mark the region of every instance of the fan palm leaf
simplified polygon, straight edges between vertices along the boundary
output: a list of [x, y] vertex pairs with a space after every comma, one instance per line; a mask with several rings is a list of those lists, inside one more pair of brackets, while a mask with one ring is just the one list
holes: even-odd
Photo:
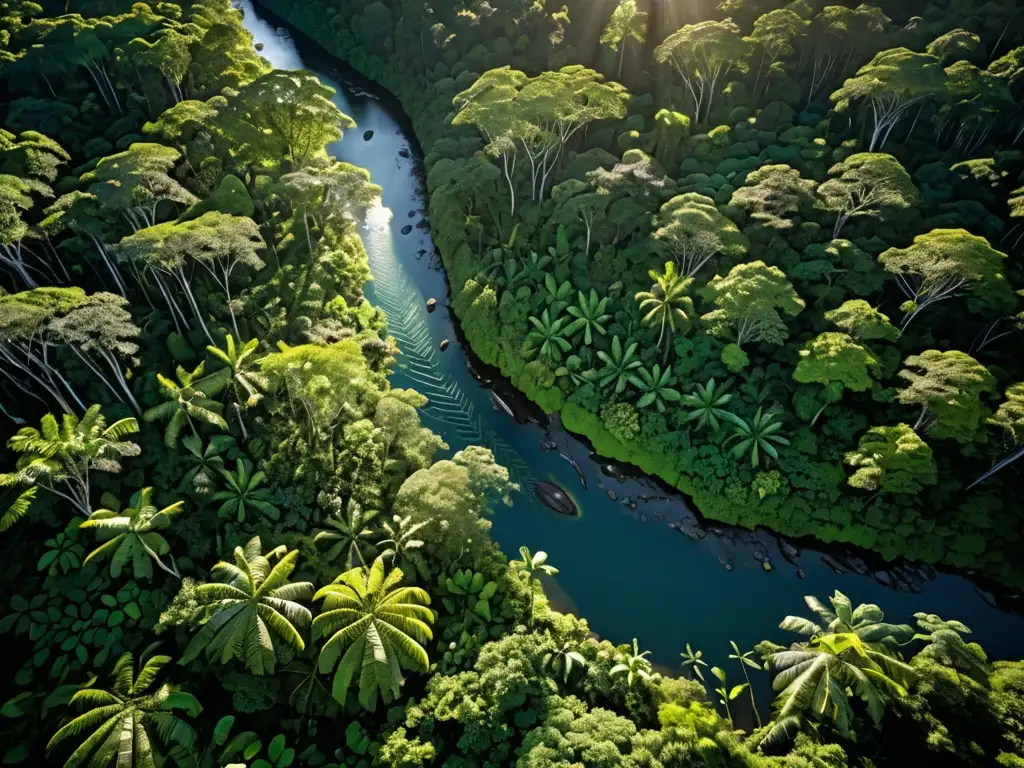
[[429, 667], [429, 659], [423, 644], [433, 638], [430, 626], [436, 617], [429, 607], [429, 594], [417, 587], [397, 588], [403, 577], [402, 571], [396, 568], [386, 575], [383, 557], [378, 556], [370, 566], [351, 569], [317, 592], [313, 600], [323, 600], [323, 612], [312, 621], [313, 638], [328, 638], [320, 650], [318, 666], [321, 673], [334, 673], [332, 694], [337, 701], [344, 702], [349, 688], [357, 679], [358, 697], [362, 706], [374, 711], [379, 697], [387, 704], [399, 696], [403, 668], [426, 672]]
[[[296, 601], [310, 599], [314, 586], [307, 582], [288, 583], [288, 578], [296, 567], [298, 552], [279, 547], [263, 554], [260, 537], [253, 537], [244, 548], [236, 547], [234, 553], [235, 563], [218, 563], [211, 571], [216, 581], [198, 586], [196, 595], [206, 604], [199, 610], [205, 614], [205, 623], [188, 645], [180, 662], [184, 665], [205, 651], [207, 658], [227, 663], [236, 658], [241, 659], [246, 667], [255, 674], [273, 674], [276, 662], [275, 637], [299, 651], [306, 646], [298, 629], [308, 627], [312, 619], [311, 612]], [[270, 560], [280, 556], [280, 561], [271, 567]]]

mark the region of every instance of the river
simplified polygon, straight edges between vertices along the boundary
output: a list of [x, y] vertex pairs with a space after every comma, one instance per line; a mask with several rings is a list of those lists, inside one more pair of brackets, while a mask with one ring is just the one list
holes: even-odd
[[[909, 622], [914, 611], [923, 611], [961, 620], [974, 630], [974, 637], [993, 658], [1020, 658], [1024, 617], [1000, 609], [966, 578], [943, 573], [910, 589], [891, 588], [868, 576], [835, 572], [822, 559], [822, 553], [803, 546], [795, 564], [786, 560], [774, 536], [736, 531], [723, 526], [699, 541], [670, 528], [666, 521], [689, 516], [682, 498], [644, 479], [618, 481], [604, 474], [587, 446], [555, 426], [517, 422], [474, 374], [446, 306], [448, 290], [424, 217], [426, 204], [416, 145], [409, 122], [394, 99], [298, 34], [277, 35], [278, 22], [246, 0], [240, 0], [249, 30], [263, 47], [261, 54], [279, 69], [310, 69], [337, 90], [334, 102], [358, 124], [329, 150], [340, 159], [367, 168], [382, 191], [382, 207], [370, 214], [362, 232], [373, 276], [366, 296], [388, 313], [390, 330], [402, 348], [392, 385], [416, 388], [431, 399], [422, 414], [424, 423], [442, 436], [453, 452], [474, 443], [490, 447], [522, 487], [512, 507], [496, 511], [492, 534], [507, 554], [517, 556], [520, 545], [547, 552], [560, 573], [547, 592], [558, 607], [586, 617], [593, 631], [619, 645], [636, 637], [657, 664], [677, 670], [680, 652], [688, 642], [736, 678], [741, 672], [728, 658], [730, 639], [746, 650], [762, 639], [789, 642], [777, 625], [786, 614], [807, 614], [801, 596], [811, 593], [824, 600], [837, 588], [857, 603], [878, 603], [892, 622]], [[531, 488], [542, 479], [566, 488], [583, 512], [579, 518], [561, 516], [539, 504]], [[768, 574], [753, 554], [759, 550], [770, 559], [774, 570]], [[437, 298], [437, 311], [427, 313], [428, 298]], [[578, 463], [586, 488], [574, 467], [559, 452]], [[544, 441], [556, 442], [558, 450], [544, 450]], [[451, 342], [443, 352], [438, 347], [445, 338]]]

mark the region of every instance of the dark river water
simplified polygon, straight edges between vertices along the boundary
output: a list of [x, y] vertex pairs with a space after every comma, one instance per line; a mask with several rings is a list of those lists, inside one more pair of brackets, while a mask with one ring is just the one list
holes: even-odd
[[[696, 541], [669, 527], [668, 522], [692, 517], [683, 498], [644, 478], [616, 480], [604, 474], [587, 446], [558, 427], [518, 422], [503, 405], [515, 402], [496, 381], [501, 401], [474, 375], [447, 309], [447, 286], [424, 218], [426, 205], [417, 148], [407, 119], [394, 99], [295, 32], [279, 34], [281, 22], [242, 0], [248, 28], [263, 47], [262, 54], [278, 69], [310, 69], [336, 89], [335, 103], [358, 124], [330, 151], [342, 160], [367, 168], [383, 191], [381, 207], [371, 213], [362, 233], [374, 278], [366, 295], [388, 313], [390, 330], [403, 349], [392, 382], [395, 387], [413, 387], [430, 398], [422, 420], [445, 439], [453, 452], [471, 444], [488, 445], [522, 487], [512, 507], [497, 510], [492, 533], [507, 554], [517, 556], [519, 545], [546, 551], [560, 572], [547, 591], [557, 607], [583, 615], [597, 634], [619, 644], [636, 636], [658, 665], [678, 670], [680, 652], [688, 642], [737, 679], [742, 673], [728, 658], [730, 639], [746, 650], [762, 639], [787, 641], [778, 624], [786, 614], [807, 614], [801, 596], [811, 593], [824, 600], [837, 588], [857, 603], [878, 603], [892, 622], [910, 622], [913, 612], [924, 611], [965, 622], [993, 658], [1019, 658], [1024, 652], [1016, 640], [1024, 635], [1024, 617], [1001, 610], [966, 578], [944, 573], [903, 589], [882, 584], [887, 577], [835, 572], [807, 542], [796, 542], [801, 552], [790, 561], [785, 557], [775, 536], [712, 526], [720, 530]], [[555, 482], [567, 490], [582, 512], [578, 519], [559, 515], [540, 504], [532, 490], [537, 481]], [[755, 553], [770, 560], [774, 570], [766, 573]], [[427, 313], [428, 298], [437, 298], [437, 311]], [[544, 441], [557, 443], [557, 450], [544, 450]], [[442, 352], [438, 345], [447, 338], [451, 344]]]

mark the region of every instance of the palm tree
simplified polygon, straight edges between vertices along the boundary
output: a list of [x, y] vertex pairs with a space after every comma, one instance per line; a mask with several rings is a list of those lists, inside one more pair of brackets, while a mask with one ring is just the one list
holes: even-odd
[[269, 378], [257, 368], [258, 359], [255, 355], [260, 342], [256, 339], [252, 339], [237, 347], [234, 338], [230, 333], [226, 338], [226, 350], [211, 345], [206, 347], [207, 352], [222, 362], [225, 367], [212, 375], [221, 377], [224, 386], [231, 395], [232, 406], [245, 440], [248, 437], [241, 411], [244, 408], [254, 407], [262, 401], [264, 394], [270, 387]]
[[[660, 347], [667, 331], [669, 340], [676, 331], [688, 327], [695, 310], [692, 299], [685, 293], [692, 280], [676, 274], [674, 262], [666, 262], [664, 274], [660, 274], [655, 270], [650, 270], [649, 275], [654, 282], [650, 291], [643, 291], [635, 294], [640, 310], [647, 313], [643, 316], [643, 322], [648, 324], [657, 323], [659, 327], [659, 336], [656, 344]], [[667, 353], [668, 346], [664, 348]]]
[[586, 659], [576, 648], [572, 642], [566, 642], [559, 648], [545, 653], [542, 659], [542, 670], [549, 670], [561, 679], [563, 683], [567, 684], [574, 669], [586, 670]]
[[913, 639], [925, 641], [927, 645], [916, 655], [929, 657], [966, 675], [982, 686], [988, 689], [991, 669], [983, 650], [975, 643], [967, 643], [961, 635], [970, 634], [971, 630], [959, 621], [942, 619], [936, 614], [914, 613], [920, 632], [916, 633]]
[[133, 656], [130, 651], [121, 655], [113, 669], [114, 684], [111, 691], [90, 687], [77, 691], [69, 702], [72, 707], [82, 707], [85, 711], [65, 724], [56, 732], [47, 745], [47, 753], [68, 739], [85, 733], [89, 734], [65, 762], [65, 768], [73, 768], [84, 765], [97, 766], [119, 765], [128, 768], [152, 768], [163, 763], [154, 748], [159, 744], [168, 747], [177, 746], [190, 751], [196, 739], [195, 731], [177, 712], [196, 718], [202, 709], [195, 697], [165, 684], [154, 691], [150, 690], [162, 668], [172, 660], [167, 656], [154, 656], [146, 658], [152, 647], [142, 655], [143, 665], [136, 676]]
[[390, 558], [392, 567], [402, 567], [406, 565], [411, 565], [419, 576], [424, 579], [429, 578], [429, 568], [423, 555], [419, 550], [424, 546], [424, 541], [415, 538], [419, 531], [429, 524], [430, 520], [422, 520], [413, 524], [411, 515], [404, 516], [394, 515], [393, 522], [382, 521], [382, 528], [387, 537], [380, 541], [377, 546], [381, 549], [380, 555], [385, 558]]
[[686, 421], [696, 421], [698, 429], [704, 429], [708, 427], [713, 431], [717, 431], [720, 427], [720, 421], [728, 421], [738, 427], [742, 419], [724, 408], [730, 402], [732, 395], [724, 392], [717, 386], [714, 378], [710, 378], [706, 384], [697, 383], [691, 393], [682, 397], [681, 403], [691, 409]]
[[332, 695], [343, 704], [348, 690], [358, 673], [359, 702], [364, 708], [374, 711], [379, 696], [387, 704], [399, 696], [403, 678], [400, 670], [404, 668], [425, 672], [429, 669], [429, 659], [423, 644], [434, 637], [429, 626], [435, 619], [428, 594], [419, 587], [398, 587], [403, 577], [403, 570], [396, 568], [386, 575], [383, 557], [377, 557], [371, 566], [349, 570], [316, 593], [314, 600], [324, 600], [322, 613], [312, 622], [313, 639], [328, 637], [320, 651], [318, 665], [320, 673], [334, 672]]
[[875, 604], [863, 604], [853, 607], [848, 597], [837, 590], [830, 599], [831, 609], [813, 596], [805, 596], [804, 600], [810, 610], [820, 618], [820, 624], [801, 617], [787, 616], [779, 626], [783, 629], [811, 637], [825, 634], [854, 633], [865, 643], [872, 647], [881, 646], [893, 651], [911, 641], [914, 635], [914, 629], [905, 624], [896, 625], [884, 622], [884, 612]]
[[87, 516], [92, 515], [90, 474], [92, 470], [116, 473], [121, 471], [120, 458], [139, 455], [140, 450], [137, 444], [123, 439], [128, 435], [138, 433], [138, 422], [133, 418], [121, 419], [108, 426], [99, 405], [92, 405], [80, 420], [73, 414], [64, 414], [60, 425], [52, 414], [47, 414], [41, 419], [40, 429], [22, 427], [8, 442], [8, 447], [22, 455], [18, 460], [15, 475], [19, 483], [38, 486], [68, 501], [80, 512]]
[[119, 578], [125, 565], [131, 562], [135, 578], [151, 579], [153, 575], [152, 563], [156, 562], [159, 567], [174, 576], [180, 578], [172, 556], [170, 568], [161, 559], [161, 555], [169, 555], [170, 547], [160, 531], [169, 528], [174, 516], [182, 511], [185, 502], [179, 501], [159, 510], [152, 503], [152, 488], [145, 488], [132, 495], [129, 507], [121, 512], [107, 509], [98, 510], [87, 520], [80, 525], [82, 529], [96, 529], [100, 537], [107, 540], [87, 556], [83, 565], [95, 558], [111, 556], [110, 577]]
[[750, 452], [751, 464], [754, 468], [759, 466], [762, 452], [773, 459], [778, 460], [777, 450], [773, 444], [786, 445], [790, 444], [789, 440], [776, 433], [783, 427], [778, 421], [779, 415], [773, 412], [763, 413], [763, 409], [759, 408], [756, 413], [754, 419], [749, 423], [741, 419], [735, 422], [734, 434], [727, 439], [724, 446], [735, 440], [740, 440], [732, 450], [733, 457], [738, 459]]
[[556, 316], [569, 306], [571, 299], [572, 286], [568, 281], [564, 281], [559, 285], [552, 274], [549, 273], [545, 275], [543, 285], [539, 293], [541, 299], [546, 307]]
[[346, 508], [347, 515], [335, 514], [327, 518], [325, 522], [327, 529], [316, 532], [314, 543], [324, 541], [333, 543], [325, 554], [325, 558], [332, 563], [342, 556], [344, 570], [349, 570], [355, 567], [355, 562], [357, 558], [360, 566], [367, 566], [367, 561], [364, 551], [372, 552], [375, 546], [369, 539], [374, 536], [374, 531], [367, 525], [380, 514], [377, 510], [364, 511], [357, 502], [350, 500]]
[[[197, 598], [212, 602], [199, 610], [208, 614], [201, 630], [189, 643], [179, 664], [187, 664], [204, 651], [208, 659], [216, 658], [223, 664], [238, 656], [255, 675], [273, 674], [276, 660], [273, 636], [277, 637], [297, 650], [303, 650], [305, 644], [296, 626], [304, 628], [310, 624], [311, 612], [296, 601], [309, 599], [313, 593], [313, 585], [308, 582], [289, 583], [288, 578], [296, 566], [298, 550], [288, 551], [283, 544], [264, 554], [259, 536], [251, 539], [244, 548], [236, 547], [234, 551], [234, 563], [218, 562], [211, 571], [215, 581], [197, 586]], [[279, 561], [271, 568], [271, 561], [278, 556]]]
[[554, 576], [559, 572], [557, 568], [546, 564], [548, 556], [546, 552], [540, 550], [533, 555], [526, 546], [521, 546], [519, 550], [522, 559], [510, 561], [509, 565], [521, 577], [525, 575], [530, 594], [529, 607], [529, 624], [533, 624], [533, 616], [535, 581], [539, 586], [539, 574]]
[[540, 318], [530, 316], [528, 320], [535, 328], [526, 335], [526, 341], [535, 345], [541, 359], [556, 363], [561, 361], [564, 353], [572, 347], [566, 338], [568, 318], [558, 317], [552, 321], [548, 309], [544, 309]]
[[614, 394], [621, 394], [629, 380], [630, 372], [643, 365], [640, 360], [634, 358], [637, 346], [637, 342], [627, 341], [624, 348], [618, 336], [613, 336], [611, 343], [610, 351], [606, 352], [602, 350], [597, 352], [598, 358], [606, 365], [597, 372], [599, 386], [603, 389], [614, 384]]
[[626, 675], [627, 687], [631, 687], [636, 679], [649, 679], [651, 675], [651, 663], [646, 658], [650, 653], [650, 651], [639, 652], [637, 638], [633, 638], [632, 645], [632, 654], [628, 653], [621, 654], [617, 657], [618, 663], [609, 671], [612, 677]]
[[165, 445], [169, 448], [174, 448], [183, 427], [188, 424], [197, 436], [196, 420], [227, 430], [227, 424], [221, 414], [223, 409], [222, 404], [210, 398], [224, 388], [224, 378], [213, 376], [204, 377], [204, 363], [200, 363], [191, 373], [179, 366], [176, 371], [178, 383], [158, 373], [157, 377], [167, 401], [147, 410], [143, 415], [144, 421], [151, 422], [167, 419], [168, 423], [165, 429]]
[[218, 516], [224, 519], [236, 518], [237, 522], [244, 522], [249, 508], [255, 509], [271, 520], [277, 520], [281, 513], [270, 501], [270, 490], [262, 487], [266, 477], [264, 472], [260, 471], [253, 472], [253, 463], [247, 459], [237, 459], [234, 473], [224, 470], [220, 473], [227, 483], [229, 488], [214, 493], [211, 500], [223, 502], [218, 510]]
[[642, 409], [654, 404], [659, 412], [664, 412], [666, 408], [666, 403], [677, 402], [681, 400], [681, 396], [679, 392], [669, 386], [671, 378], [671, 365], [662, 371], [660, 365], [656, 363], [650, 371], [644, 367], [640, 367], [635, 375], [631, 373], [627, 377], [629, 382], [643, 394], [637, 403], [637, 408]]
[[551, 257], [547, 254], [539, 254], [535, 252], [531, 252], [525, 261], [524, 266], [525, 278], [529, 283], [536, 284], [540, 284], [544, 279], [551, 262]]
[[804, 725], [806, 718], [828, 722], [843, 736], [849, 738], [854, 715], [849, 696], [855, 696], [864, 702], [869, 717], [877, 727], [881, 724], [887, 700], [891, 697], [902, 698], [908, 694], [905, 685], [916, 675], [912, 667], [884, 651], [872, 649], [854, 633], [817, 635], [807, 643], [796, 644], [792, 649], [770, 654], [767, 659], [770, 668], [777, 673], [772, 688], [779, 694], [773, 704], [777, 711], [776, 719], [762, 742], [763, 747], [792, 739], [793, 734]]
[[566, 329], [566, 333], [570, 335], [583, 331], [585, 345], [592, 345], [594, 333], [604, 336], [606, 332], [605, 325], [612, 317], [605, 311], [608, 301], [607, 297], [599, 299], [596, 290], [591, 289], [588, 297], [579, 291], [577, 304], [568, 307], [568, 313], [575, 318]]
[[708, 665], [703, 659], [703, 654], [701, 650], [693, 651], [690, 643], [686, 643], [686, 651], [680, 654], [684, 660], [682, 664], [684, 668], [688, 666], [692, 667], [695, 676], [706, 686], [705, 679], [701, 667], [707, 667]]
[[728, 657], [739, 662], [745, 678], [747, 689], [749, 692], [752, 708], [759, 728], [762, 727], [762, 721], [757, 707], [753, 689], [751, 685], [747, 667], [759, 670], [762, 668], [752, 659], [754, 651], [741, 652], [736, 642], [731, 640], [729, 641], [733, 651]]
[[213, 492], [216, 476], [224, 470], [224, 455], [236, 447], [234, 438], [229, 435], [214, 435], [204, 448], [201, 438], [196, 435], [187, 435], [181, 442], [186, 451], [184, 458], [190, 466], [177, 489], [180, 493], [189, 490], [200, 496], [205, 496]]

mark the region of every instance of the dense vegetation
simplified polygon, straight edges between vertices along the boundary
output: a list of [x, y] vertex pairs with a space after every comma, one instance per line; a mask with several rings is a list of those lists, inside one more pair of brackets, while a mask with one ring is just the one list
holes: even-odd
[[880, 553], [978, 571], [1008, 584], [1021, 585], [1021, 520], [1011, 493], [1020, 482], [1021, 422], [1020, 292], [1024, 186], [1024, 31], [1018, 3], [888, 0], [872, 4], [727, 0], [719, 5], [675, 2], [360, 2], [267, 0], [266, 5], [400, 96], [426, 151], [432, 227], [447, 268], [455, 307], [474, 351], [574, 431], [587, 435], [601, 454], [633, 463], [690, 494], [705, 517], [858, 545]]
[[[549, 610], [539, 579], [556, 569], [526, 547], [509, 563], [488, 536], [490, 510], [517, 490], [486, 448], [441, 457], [448, 446], [419, 423], [423, 397], [389, 388], [395, 353], [384, 318], [361, 295], [369, 273], [355, 224], [380, 193], [365, 172], [324, 152], [353, 123], [330, 102], [331, 91], [310, 74], [270, 70], [226, 0], [129, 5], [121, 0], [40, 6], [33, 2], [0, 2], [0, 528], [8, 546], [0, 580], [7, 659], [0, 748], [5, 765], [142, 766], [1024, 766], [1024, 665], [990, 661], [959, 623], [928, 614], [889, 624], [879, 606], [857, 605], [838, 592], [826, 603], [806, 598], [811, 617], [785, 617], [792, 645], [697, 650], [685, 645], [682, 677], [656, 672], [637, 641], [618, 647], [590, 636], [585, 621]], [[923, 540], [999, 525], [999, 547], [1015, 546], [998, 496], [1016, 469], [1005, 469], [961, 501], [938, 441], [964, 442], [958, 477], [996, 451], [977, 440], [1013, 365], [919, 342], [945, 331], [973, 331], [974, 317], [1010, 311], [1007, 260], [980, 237], [960, 231], [963, 202], [920, 207], [927, 194], [891, 157], [841, 148], [837, 184], [777, 163], [718, 184], [700, 168], [751, 156], [732, 148], [744, 124], [751, 139], [811, 169], [837, 160], [827, 127], [782, 125], [799, 118], [774, 100], [748, 122], [689, 137], [689, 117], [663, 113], [648, 132], [642, 99], [579, 68], [537, 77], [503, 69], [511, 61], [569, 64], [588, 43], [570, 35], [569, 14], [536, 5], [429, 10], [425, 2], [329, 9], [336, 38], [324, 41], [384, 81], [417, 83], [403, 90], [431, 147], [434, 223], [467, 314], [516, 343], [487, 352], [503, 336], [472, 333], [475, 345], [615, 451], [690, 440], [693, 461], [716, 462], [729, 505], [765, 499], [758, 510], [845, 510], [830, 446], [865, 433], [850, 451], [854, 485], [875, 492], [863, 531], [918, 513], [915, 501], [894, 502], [933, 485], [939, 507], [898, 524]], [[956, 323], [926, 310], [944, 285], [920, 280], [903, 334], [866, 301], [844, 298], [889, 290], [869, 253], [895, 274], [930, 257], [999, 266], [976, 278], [993, 284], [966, 303]], [[825, 199], [841, 199], [844, 176], [889, 179], [883, 248], [861, 237], [827, 241], [815, 212]], [[489, 155], [478, 135], [496, 95], [568, 110], [543, 135], [491, 135]], [[602, 67], [644, 85], [636, 71], [646, 27], [630, 2], [611, 12]], [[793, 99], [796, 49], [763, 45], [753, 92]], [[973, 183], [930, 169], [928, 195], [1012, 184], [1014, 155], [1002, 152]], [[741, 97], [741, 85], [690, 80], [697, 124]], [[858, 397], [919, 411], [916, 427], [899, 421], [869, 428]], [[816, 91], [831, 85], [829, 73], [871, 53], [828, 46], [814, 60]], [[791, 367], [796, 404], [822, 425], [821, 457], [816, 432], [778, 409]], [[1009, 580], [1007, 550], [972, 545], [968, 559]], [[990, 418], [1019, 440], [1019, 385]], [[769, 673], [776, 700], [770, 717], [749, 683]], [[1002, 117], [959, 143], [984, 145], [1011, 124]], [[820, 315], [840, 331], [803, 330], [782, 317]], [[830, 264], [803, 271], [794, 238]], [[873, 225], [850, 210], [850, 220], [825, 222], [850, 235]], [[930, 216], [936, 226], [908, 242], [895, 234]], [[958, 34], [940, 50], [978, 51], [970, 33]], [[308, 2], [294, 16], [312, 32], [321, 9]], [[381, 51], [411, 56], [407, 69], [375, 59]], [[881, 382], [903, 365], [906, 384], [887, 391]], [[438, 116], [464, 93], [448, 133]], [[548, 145], [552, 131], [578, 143], [571, 151]], [[684, 185], [664, 173], [691, 160]], [[965, 557], [952, 543], [931, 559]], [[724, 35], [729, 52], [756, 44]], [[935, 125], [935, 114], [969, 126], [968, 119], [919, 109]], [[679, 383], [688, 357], [694, 392]], [[650, 267], [653, 285], [628, 282]]]

